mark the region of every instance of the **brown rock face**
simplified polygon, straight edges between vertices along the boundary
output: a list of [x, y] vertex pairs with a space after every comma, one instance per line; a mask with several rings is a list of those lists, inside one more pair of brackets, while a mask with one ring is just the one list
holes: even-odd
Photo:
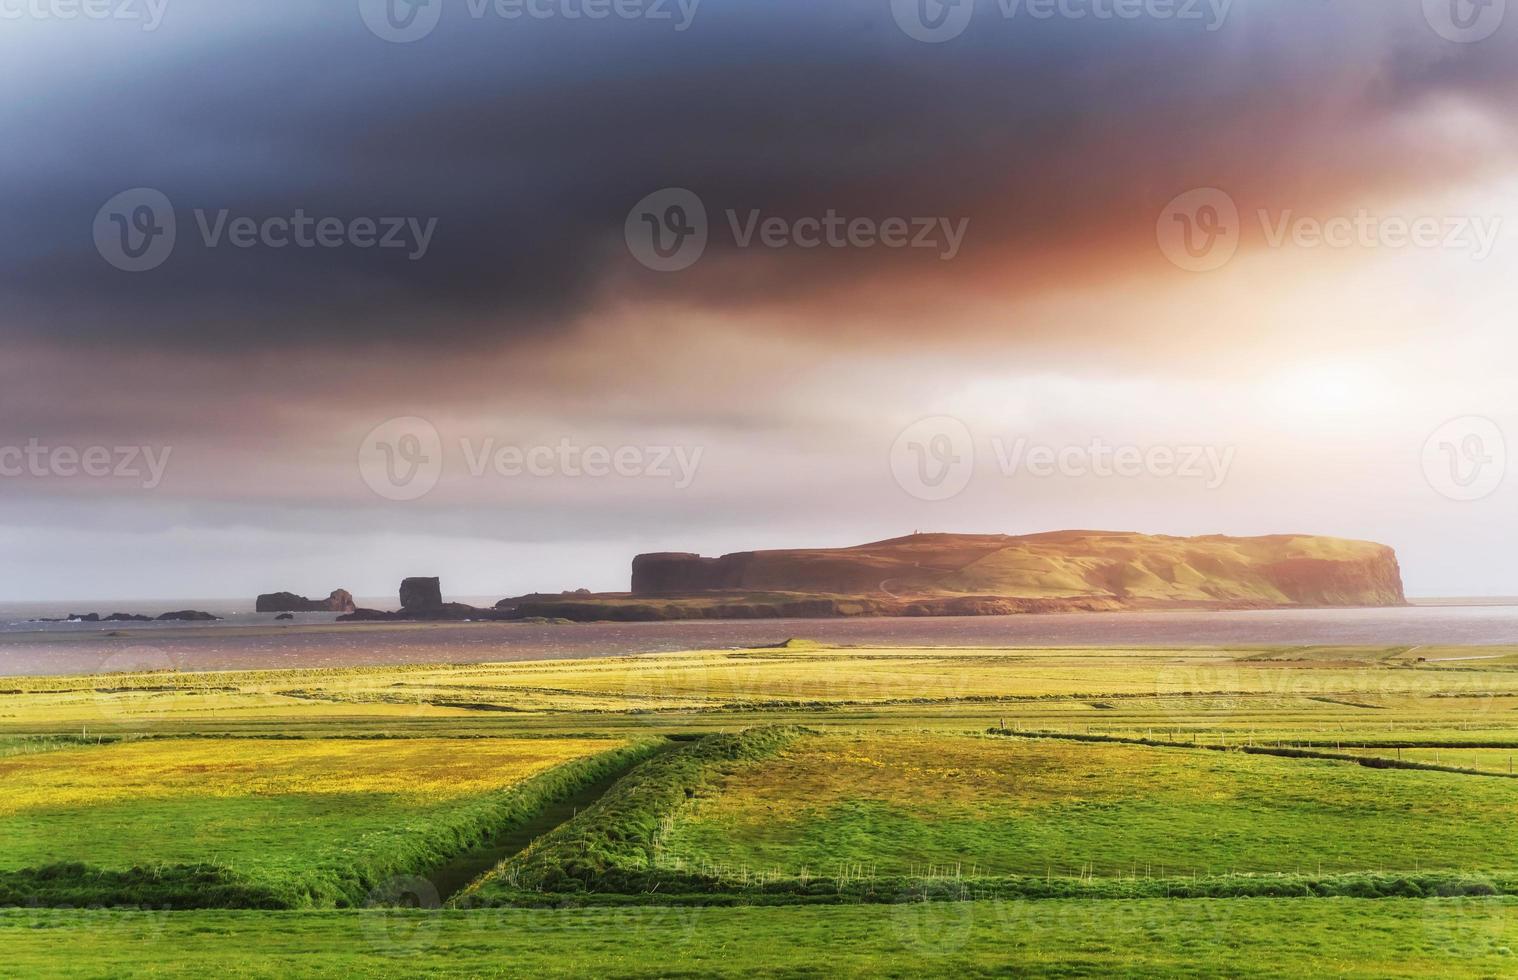
[[326, 600], [314, 600], [288, 592], [282, 592], [259, 595], [256, 604], [256, 612], [336, 612], [342, 614], [352, 613], [355, 608], [353, 597], [347, 590], [337, 589], [332, 592]]
[[443, 607], [440, 586], [440, 579], [436, 577], [408, 577], [400, 584], [399, 597], [402, 608], [408, 611], [438, 610]]
[[732, 560], [742, 556], [726, 556], [722, 558], [705, 558], [691, 553], [654, 553], [635, 556], [632, 567], [632, 592], [639, 595], [673, 594], [737, 588], [740, 575]]
[[1283, 593], [1296, 603], [1322, 606], [1364, 604], [1366, 595], [1380, 597], [1383, 601], [1372, 604], [1403, 604], [1405, 600], [1398, 562], [1392, 549], [1386, 548], [1384, 554], [1357, 560], [1334, 561], [1303, 559], [1289, 559], [1273, 564], [1266, 569], [1266, 573]]
[[1306, 535], [1280, 535], [1250, 538], [1211, 536], [1187, 538], [1104, 531], [1066, 531], [1022, 536], [920, 534], [849, 548], [734, 553], [713, 559], [679, 552], [640, 555], [633, 562], [632, 591], [635, 596], [675, 596], [718, 593], [765, 593], [907, 601], [907, 614], [950, 608], [972, 614], [1082, 604], [1098, 608], [1158, 608], [1182, 606], [1264, 607], [1294, 606], [1399, 605], [1405, 602], [1399, 566], [1393, 549], [1376, 543]]

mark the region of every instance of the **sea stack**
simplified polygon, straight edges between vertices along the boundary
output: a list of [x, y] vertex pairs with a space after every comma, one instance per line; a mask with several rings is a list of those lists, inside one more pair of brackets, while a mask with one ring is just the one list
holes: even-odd
[[443, 607], [439, 577], [408, 577], [401, 582], [399, 593], [400, 603], [404, 611], [420, 611], [437, 610]]

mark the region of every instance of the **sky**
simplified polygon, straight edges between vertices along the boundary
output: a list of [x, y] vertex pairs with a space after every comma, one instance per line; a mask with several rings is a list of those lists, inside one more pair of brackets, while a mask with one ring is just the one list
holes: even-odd
[[920, 530], [1015, 533], [1077, 527], [1183, 534], [1320, 533], [1392, 544], [1411, 595], [1518, 595], [1518, 481], [1506, 479], [1506, 434], [1517, 426], [1514, 263], [1518, 256], [1518, 12], [1464, 0], [684, 0], [90, 0], [0, 0], [0, 396], [0, 599], [247, 597], [270, 590], [388, 595], [403, 575], [441, 575], [451, 596], [626, 587], [634, 553], [850, 545]]

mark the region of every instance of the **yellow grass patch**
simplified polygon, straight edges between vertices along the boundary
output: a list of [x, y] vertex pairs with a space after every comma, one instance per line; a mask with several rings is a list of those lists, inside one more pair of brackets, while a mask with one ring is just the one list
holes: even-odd
[[626, 742], [601, 739], [420, 739], [380, 740], [164, 739], [53, 751], [0, 759], [0, 816], [34, 809], [98, 805], [133, 799], [313, 794], [381, 793], [434, 801], [469, 796], [510, 785], [564, 762], [616, 748]]

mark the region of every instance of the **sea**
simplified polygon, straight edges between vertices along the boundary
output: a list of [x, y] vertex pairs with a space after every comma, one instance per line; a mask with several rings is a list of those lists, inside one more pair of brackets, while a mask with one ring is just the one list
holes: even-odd
[[[1467, 645], [1518, 645], [1518, 599], [1424, 600], [1406, 607], [1263, 610], [1027, 614], [1014, 616], [768, 620], [555, 624], [536, 623], [338, 624], [333, 613], [302, 613], [287, 621], [253, 611], [252, 602], [189, 599], [172, 601], [92, 601], [0, 604], [0, 676], [86, 674], [149, 670], [247, 670], [569, 659], [697, 649], [725, 649], [771, 645], [793, 638], [857, 645], [1042, 646]], [[36, 620], [90, 612], [158, 613], [182, 609], [202, 610], [224, 618], [214, 623], [41, 623]], [[394, 608], [392, 599], [357, 599], [360, 606]], [[484, 598], [457, 600], [488, 606]]]

